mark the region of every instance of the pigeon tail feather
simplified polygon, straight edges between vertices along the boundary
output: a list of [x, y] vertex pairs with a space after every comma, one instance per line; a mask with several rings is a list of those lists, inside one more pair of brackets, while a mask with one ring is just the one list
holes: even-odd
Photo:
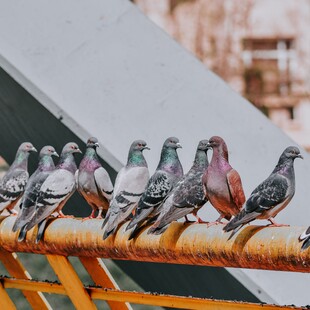
[[[141, 231], [143, 227], [143, 225], [139, 223], [138, 223], [133, 229], [129, 236], [128, 241], [136, 237]], [[129, 224], [127, 227], [128, 229]]]
[[114, 234], [117, 228], [117, 226], [111, 229], [110, 230], [106, 229], [103, 235], [103, 240], [107, 239], [109, 236]]
[[310, 238], [308, 239], [306, 239], [303, 243], [301, 248], [302, 250], [306, 250], [309, 246], [310, 248]]
[[126, 230], [128, 230], [134, 227], [134, 226], [139, 227], [143, 224], [144, 220], [151, 214], [154, 209], [152, 206], [151, 208], [143, 209], [139, 209], [131, 221], [126, 228]]
[[26, 209], [25, 208], [20, 211], [17, 217], [13, 226], [12, 231], [15, 232], [20, 228], [21, 228], [27, 224], [31, 218], [34, 212], [34, 205], [32, 208]]
[[21, 242], [25, 239], [27, 231], [27, 227], [26, 226], [28, 225], [24, 225], [21, 229], [18, 236], [18, 242]]
[[242, 227], [246, 224], [243, 224], [234, 229], [228, 239], [228, 242]]
[[109, 220], [110, 216], [109, 217], [109, 212], [107, 212], [107, 213], [102, 224], [101, 229], [103, 229]]
[[169, 224], [167, 225], [158, 227], [154, 225], [148, 230], [147, 234], [150, 234], [159, 235], [165, 232], [167, 229], [169, 225]]
[[46, 226], [47, 219], [44, 220], [38, 224], [38, 230], [35, 243], [38, 244], [42, 238], [45, 230]]
[[248, 223], [257, 218], [257, 217], [260, 213], [255, 212], [247, 213], [245, 209], [243, 209], [228, 223], [224, 226], [223, 230], [226, 232], [228, 232], [234, 230], [240, 226]]

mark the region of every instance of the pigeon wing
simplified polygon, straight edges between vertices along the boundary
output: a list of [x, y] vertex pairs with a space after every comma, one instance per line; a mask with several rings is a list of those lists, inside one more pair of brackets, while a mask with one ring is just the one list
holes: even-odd
[[33, 227], [37, 224], [45, 219], [49, 216], [56, 211], [60, 204], [64, 204], [69, 198], [72, 195], [75, 188], [75, 176], [68, 171], [63, 169], [60, 169], [53, 172], [45, 181], [42, 185], [36, 202], [36, 210], [34, 215], [27, 227], [27, 231]]
[[174, 202], [175, 200], [174, 196], [176, 192], [172, 192], [167, 198], [164, 203], [162, 207], [162, 210], [158, 218], [153, 225], [149, 230], [148, 233], [154, 233], [158, 231], [161, 233], [163, 232], [162, 229], [164, 227], [171, 223], [171, 222], [179, 219], [193, 211], [194, 207], [190, 207], [188, 204], [184, 207], [180, 207], [176, 206]]
[[29, 179], [29, 180], [25, 189], [25, 192], [22, 199], [22, 207], [20, 211], [17, 216], [16, 220], [12, 229], [14, 231], [26, 224], [30, 220], [34, 213], [36, 204], [36, 200], [39, 194], [40, 190], [42, 184], [48, 176], [48, 173], [40, 172], [35, 172]]
[[115, 184], [113, 195], [106, 217], [103, 223], [102, 228], [106, 226], [112, 231], [117, 225], [126, 219], [130, 213], [135, 207], [145, 188], [149, 178], [148, 168], [144, 167], [131, 167], [129, 168], [125, 167], [120, 170], [116, 179]]
[[179, 208], [184, 208], [188, 207], [190, 208], [198, 206], [202, 206], [206, 201], [203, 189], [202, 180], [202, 172], [191, 176], [180, 181], [178, 183], [173, 191], [173, 201], [175, 206]]
[[94, 171], [94, 177], [95, 181], [98, 191], [99, 192], [108, 200], [110, 201], [112, 197], [113, 191], [113, 186], [109, 175], [106, 170], [102, 167], [99, 168]]
[[23, 194], [26, 185], [28, 180], [29, 175], [27, 171], [23, 170], [13, 170], [8, 177], [4, 179], [0, 187], [0, 203], [6, 201], [11, 201], [16, 199], [21, 195]]
[[245, 209], [246, 213], [256, 212], [261, 213], [265, 211], [270, 209], [276, 205], [284, 201], [287, 197], [287, 193], [289, 185], [287, 179], [283, 176], [279, 174], [273, 174], [263, 182], [253, 191], [246, 204]]
[[172, 188], [171, 184], [168, 177], [166, 173], [161, 171], [157, 171], [150, 179], [146, 189], [139, 200], [135, 215], [129, 224], [126, 229], [127, 230], [133, 227], [137, 224], [145, 220], [152, 212], [155, 208], [160, 206]]
[[[139, 203], [139, 207], [143, 208], [142, 209], [146, 208], [146, 209], [155, 207], [159, 205], [163, 202], [163, 200], [171, 190], [172, 188], [171, 184], [168, 177], [166, 173], [160, 172], [156, 172], [151, 178], [149, 182], [146, 190], [143, 194]], [[141, 206], [140, 204], [141, 201]]]
[[230, 193], [234, 202], [239, 208], [240, 209], [243, 205], [246, 199], [244, 193], [240, 176], [238, 172], [234, 169], [232, 169], [228, 172], [227, 177], [227, 181]]

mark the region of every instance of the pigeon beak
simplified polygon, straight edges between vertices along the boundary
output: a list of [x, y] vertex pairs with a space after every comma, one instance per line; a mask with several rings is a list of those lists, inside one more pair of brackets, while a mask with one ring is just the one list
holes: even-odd
[[34, 147], [33, 147], [28, 151], [33, 152], [37, 152], [37, 149]]
[[300, 154], [299, 154], [295, 157], [303, 159], [305, 158]]
[[82, 155], [82, 152], [79, 148], [77, 149], [76, 150], [77, 153], [81, 153]]
[[181, 144], [180, 143], [176, 143], [177, 148], [182, 148]]
[[145, 149], [150, 150], [150, 148], [146, 146], [144, 148], [143, 146], [143, 151]]
[[55, 151], [51, 154], [54, 156], [59, 157], [59, 154]]
[[94, 145], [97, 147], [99, 147], [99, 143], [97, 141]]

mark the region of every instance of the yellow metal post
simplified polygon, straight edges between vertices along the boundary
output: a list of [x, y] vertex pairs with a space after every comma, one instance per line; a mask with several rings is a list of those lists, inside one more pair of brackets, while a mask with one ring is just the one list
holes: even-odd
[[[32, 278], [30, 275], [18, 259], [17, 255], [14, 253], [10, 253], [0, 248], [0, 259], [10, 275], [16, 278], [24, 279], [28, 280]], [[36, 292], [22, 291], [23, 294], [34, 309], [52, 309], [48, 302], [44, 296], [40, 291]]]
[[0, 304], [2, 309], [11, 310], [15, 310], [16, 308], [14, 304], [5, 290], [3, 286], [2, 282], [0, 282]]
[[51, 266], [55, 272], [60, 281], [63, 285], [69, 298], [70, 298], [76, 309], [84, 310], [87, 309], [97, 309], [90, 297], [68, 259], [66, 257], [58, 255], [46, 255], [47, 258]]
[[[104, 288], [115, 289], [119, 289], [118, 285], [117, 284], [114, 280], [108, 269], [100, 258], [80, 257], [80, 260], [87, 271], [95, 283], [95, 284], [100, 286]], [[107, 301], [112, 310], [113, 309], [122, 310], [131, 310], [132, 308], [128, 303], [111, 301]]]

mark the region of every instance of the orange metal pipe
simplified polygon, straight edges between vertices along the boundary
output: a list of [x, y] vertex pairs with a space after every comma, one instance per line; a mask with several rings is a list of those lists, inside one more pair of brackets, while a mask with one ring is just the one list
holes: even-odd
[[135, 239], [128, 241], [129, 231], [125, 232], [126, 223], [121, 226], [115, 235], [103, 241], [101, 228], [102, 220], [96, 219], [87, 220], [83, 222], [79, 219], [60, 219], [50, 220], [43, 239], [39, 244], [35, 244], [35, 238], [36, 228], [28, 232], [26, 240], [20, 244], [17, 240], [17, 233], [12, 233], [12, 228], [15, 218], [11, 216], [2, 220], [0, 224], [0, 247], [11, 252], [27, 252], [43, 254], [51, 254], [110, 258], [115, 259], [199, 265], [210, 266], [234, 267], [303, 272], [310, 272], [310, 249], [302, 252], [298, 237], [306, 227], [276, 227], [248, 226], [243, 229], [230, 240], [227, 240], [230, 234], [222, 232], [222, 225], [213, 226], [208, 228], [205, 224], [193, 224], [173, 223], [162, 236], [147, 235], [146, 229]]

